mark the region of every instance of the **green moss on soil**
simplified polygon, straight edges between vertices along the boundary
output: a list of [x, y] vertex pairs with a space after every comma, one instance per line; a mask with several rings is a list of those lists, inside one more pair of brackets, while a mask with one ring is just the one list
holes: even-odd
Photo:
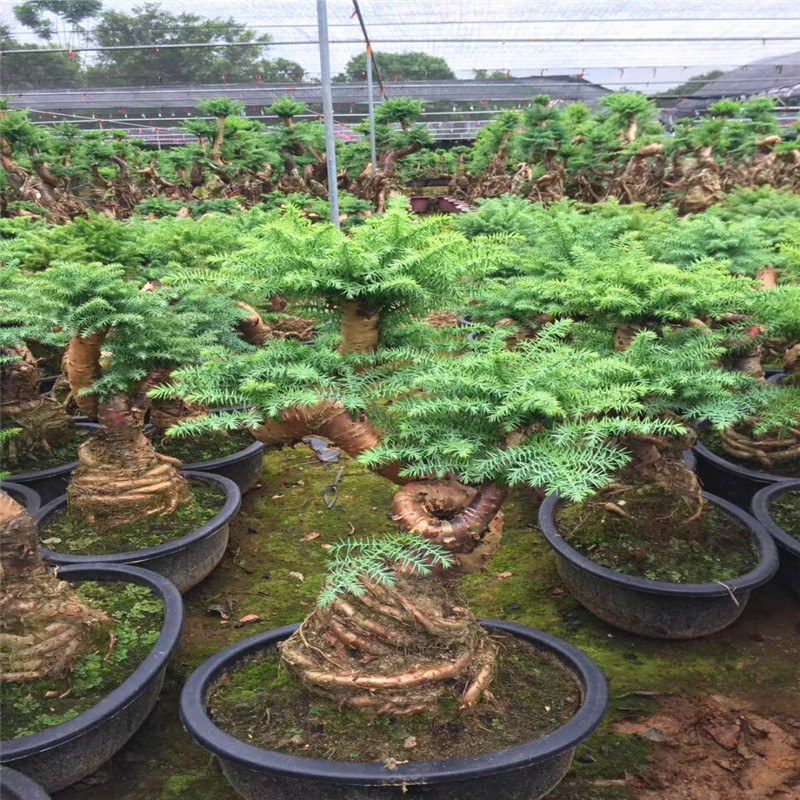
[[89, 429], [75, 427], [69, 440], [60, 445], [52, 446], [49, 453], [38, 451], [29, 453], [13, 461], [4, 461], [3, 469], [15, 473], [23, 473], [42, 470], [66, 465], [77, 460], [78, 456], [78, 448], [91, 432]]
[[758, 552], [754, 546], [751, 531], [732, 515], [707, 502], [700, 519], [687, 524], [658, 496], [635, 499], [626, 506], [627, 518], [608, 510], [598, 503], [591, 500], [581, 503], [561, 505], [556, 513], [557, 524], [567, 542], [580, 553], [598, 564], [624, 574], [656, 581], [680, 583], [700, 583], [730, 580], [748, 572], [758, 564]]
[[161, 453], [178, 459], [185, 464], [191, 464], [230, 456], [252, 445], [255, 440], [253, 436], [246, 431], [234, 431], [230, 432], [213, 432], [195, 436], [185, 437], [161, 437], [154, 442], [156, 450]]
[[[256, 655], [222, 678], [213, 689], [208, 702], [212, 718], [223, 730], [248, 744], [293, 755], [344, 761], [429, 761], [445, 757], [458, 758], [505, 749], [545, 735], [570, 720], [580, 705], [581, 689], [573, 674], [551, 656], [507, 635], [494, 636], [499, 653], [496, 677], [492, 684], [493, 703], [468, 712], [459, 709], [461, 686], [448, 687], [431, 710], [405, 717], [377, 716], [375, 712], [346, 708], [308, 692], [283, 664], [275, 647]], [[415, 742], [413, 748], [404, 746], [411, 736]]]
[[770, 514], [775, 522], [788, 534], [800, 540], [800, 490], [786, 491], [771, 501], [769, 510]]
[[792, 478], [800, 478], [800, 458], [786, 460], [767, 470], [758, 462], [733, 456], [725, 450], [720, 432], [714, 430], [700, 429], [698, 433], [701, 443], [714, 453], [725, 460], [744, 468]]
[[[113, 622], [112, 627], [95, 630], [85, 649], [81, 651], [72, 672], [64, 678], [19, 682], [0, 683], [0, 701], [3, 711], [3, 740], [10, 740], [38, 732], [67, 721], [92, 707], [120, 685], [135, 670], [148, 654], [158, 638], [163, 618], [163, 602], [146, 587], [131, 584], [84, 582], [77, 586], [78, 593], [93, 607], [105, 611]], [[68, 693], [68, 697], [45, 697], [48, 692]], [[110, 634], [116, 635], [116, 642], [109, 655]]]
[[[103, 784], [74, 787], [55, 794], [54, 800], [239, 800], [209, 753], [195, 744], [181, 726], [177, 711], [180, 691], [189, 674], [205, 659], [236, 640], [302, 619], [310, 611], [324, 575], [325, 553], [321, 546], [349, 535], [377, 535], [394, 529], [388, 512], [395, 486], [346, 459], [339, 465], [322, 465], [306, 446], [266, 452], [261, 484], [245, 496], [242, 511], [232, 523], [228, 555], [209, 577], [185, 595], [186, 621], [180, 647], [168, 669], [164, 688], [154, 712], [110, 766], [111, 778]], [[713, 637], [686, 641], [652, 640], [629, 634], [601, 622], [578, 604], [564, 588], [557, 573], [554, 555], [535, 527], [539, 498], [532, 492], [516, 489], [504, 506], [506, 528], [502, 542], [486, 573], [467, 577], [462, 583], [472, 608], [479, 616], [511, 620], [555, 634], [582, 650], [597, 663], [609, 681], [611, 701], [606, 721], [578, 750], [567, 779], [548, 796], [548, 800], [635, 800], [626, 778], [644, 771], [651, 745], [639, 737], [623, 736], [612, 731], [613, 722], [624, 719], [644, 719], [656, 710], [654, 699], [631, 696], [630, 692], [705, 694], [716, 693], [751, 699], [761, 710], [800, 717], [800, 639], [795, 628], [797, 600], [775, 582], [754, 592], [741, 619]], [[261, 621], [238, 628], [207, 611], [209, 605], [226, 603], [229, 598], [234, 607], [233, 621], [253, 612]], [[334, 481], [340, 465], [344, 467], [337, 507], [326, 509], [320, 490]], [[304, 543], [301, 538], [318, 531], [321, 537]], [[289, 573], [303, 573], [302, 581]]]
[[85, 555], [100, 555], [127, 552], [158, 546], [182, 537], [196, 530], [216, 515], [225, 503], [225, 493], [217, 487], [197, 482], [190, 484], [190, 502], [179, 507], [172, 514], [147, 517], [136, 522], [118, 526], [108, 531], [100, 531], [77, 515], [71, 514], [66, 506], [50, 515], [40, 527], [39, 536], [41, 543], [51, 550], [63, 553]]

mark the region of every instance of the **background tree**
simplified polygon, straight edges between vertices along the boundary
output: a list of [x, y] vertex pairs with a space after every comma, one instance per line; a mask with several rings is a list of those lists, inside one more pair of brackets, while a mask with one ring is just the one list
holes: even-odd
[[[206, 18], [190, 13], [173, 14], [161, 8], [158, 3], [146, 3], [132, 9], [130, 14], [119, 11], [106, 11], [100, 14], [94, 33], [95, 42], [101, 46], [115, 46], [204, 43], [218, 43], [219, 47], [100, 51], [97, 65], [88, 68], [86, 80], [89, 85], [109, 85], [175, 83], [220, 83], [253, 82], [274, 74], [291, 73], [295, 79], [304, 73], [301, 67], [282, 58], [279, 66], [264, 57], [271, 38], [268, 34], [257, 35], [244, 24], [236, 22], [233, 18]], [[225, 47], [228, 42], [252, 42], [252, 46]]]
[[13, 7], [13, 14], [20, 24], [30, 29], [40, 38], [49, 42], [54, 41], [61, 47], [73, 47], [87, 34], [86, 26], [81, 24], [97, 16], [103, 6], [101, 0], [28, 0]]
[[[429, 55], [423, 52], [390, 53], [373, 52], [373, 60], [379, 70], [384, 81], [456, 80], [456, 76], [443, 58]], [[366, 80], [366, 54], [362, 52], [350, 59], [341, 73], [333, 78], [338, 82], [362, 82]]]
[[33, 49], [38, 52], [26, 54], [4, 53], [0, 58], [0, 87], [4, 91], [20, 91], [53, 88], [70, 88], [78, 86], [81, 81], [81, 61], [73, 54], [58, 52], [47, 53], [48, 49], [57, 49], [58, 45], [54, 44], [41, 45], [25, 42], [19, 42], [12, 38], [8, 27], [0, 24], [0, 49], [7, 51]]

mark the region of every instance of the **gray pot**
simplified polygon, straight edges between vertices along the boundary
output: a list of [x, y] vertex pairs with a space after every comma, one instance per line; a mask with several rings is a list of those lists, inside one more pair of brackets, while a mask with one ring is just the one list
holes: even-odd
[[39, 785], [23, 774], [9, 768], [0, 767], [0, 800], [51, 800], [50, 796]]
[[568, 544], [557, 528], [554, 517], [559, 500], [558, 494], [549, 494], [540, 507], [538, 520], [539, 528], [547, 542], [556, 553], [558, 573], [574, 597], [590, 611], [605, 622], [632, 633], [656, 638], [687, 639], [710, 635], [730, 625], [742, 614], [753, 589], [767, 582], [778, 569], [778, 554], [772, 538], [756, 520], [737, 506], [711, 494], [704, 493], [705, 499], [737, 518], [749, 528], [761, 558], [753, 571], [724, 583], [707, 583], [687, 584], [653, 581], [628, 575], [603, 567], [578, 552]]
[[170, 581], [149, 571], [123, 564], [95, 564], [88, 566], [70, 566], [59, 570], [59, 577], [71, 582], [87, 580], [132, 583], [148, 587], [164, 601], [164, 620], [159, 638], [147, 657], [127, 679], [96, 705], [68, 721], [40, 732], [9, 741], [0, 742], [0, 764], [22, 773], [50, 792], [58, 791], [93, 773], [123, 747], [141, 725], [154, 707], [162, 685], [167, 664], [177, 647], [183, 623], [183, 604], [179, 593]]
[[[155, 547], [134, 551], [102, 555], [75, 555], [55, 552], [40, 546], [40, 553], [45, 560], [58, 566], [100, 564], [129, 564], [147, 568], [169, 579], [183, 592], [200, 582], [210, 573], [223, 557], [228, 542], [230, 522], [239, 510], [241, 503], [241, 493], [237, 485], [227, 478], [210, 473], [182, 471], [183, 476], [192, 480], [219, 486], [225, 490], [226, 500], [222, 509], [204, 525], [184, 536]], [[66, 496], [62, 496], [42, 508], [36, 516], [37, 525], [41, 525], [46, 518], [66, 504]]]

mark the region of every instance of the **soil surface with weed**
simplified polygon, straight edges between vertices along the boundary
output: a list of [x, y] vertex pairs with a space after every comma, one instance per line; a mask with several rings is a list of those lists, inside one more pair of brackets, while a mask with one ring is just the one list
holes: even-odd
[[[669, 745], [645, 735], [651, 726], [627, 732], [618, 725], [643, 723], [657, 713], [662, 702], [673, 697], [694, 705], [720, 694], [750, 708], [759, 717], [784, 729], [787, 720], [800, 720], [800, 635], [797, 597], [775, 582], [754, 592], [742, 617], [727, 629], [709, 638], [685, 641], [654, 640], [628, 634], [598, 620], [571, 598], [558, 577], [554, 555], [535, 528], [539, 499], [533, 492], [515, 490], [505, 504], [505, 536], [487, 572], [464, 579], [464, 591], [477, 615], [517, 622], [557, 635], [587, 653], [609, 679], [611, 700], [604, 724], [578, 748], [571, 772], [547, 800], [697, 800], [656, 782], [660, 755]], [[266, 452], [261, 484], [245, 496], [241, 513], [232, 523], [228, 555], [207, 579], [186, 593], [186, 625], [179, 650], [169, 666], [165, 686], [153, 714], [119, 754], [86, 781], [54, 795], [57, 800], [238, 800], [215, 760], [183, 731], [178, 714], [178, 700], [183, 683], [200, 663], [229, 644], [256, 633], [301, 620], [312, 608], [325, 573], [325, 545], [350, 536], [381, 535], [393, 529], [389, 509], [395, 486], [344, 458], [340, 464], [321, 464], [307, 446], [299, 447]], [[692, 787], [696, 771], [705, 764], [680, 758], [680, 748], [672, 753], [683, 786]], [[337, 502], [328, 509], [321, 493], [343, 467]], [[791, 798], [799, 789], [792, 776], [780, 775], [783, 785], [774, 798]], [[740, 800], [731, 791], [723, 800]], [[753, 748], [755, 766], [762, 759]]]
[[770, 504], [769, 512], [774, 521], [788, 534], [800, 540], [800, 490], [796, 490], [786, 492], [774, 498]]

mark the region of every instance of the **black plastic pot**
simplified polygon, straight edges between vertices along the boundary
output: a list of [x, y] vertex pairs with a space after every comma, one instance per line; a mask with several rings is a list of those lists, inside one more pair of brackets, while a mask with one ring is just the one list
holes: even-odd
[[[8, 481], [27, 486], [38, 493], [43, 504], [47, 503], [65, 494], [70, 475], [77, 466], [79, 461], [75, 460], [61, 466], [30, 472], [12, 474], [8, 476]], [[95, 431], [100, 430], [101, 426], [97, 424], [80, 422], [75, 427]]]
[[256, 441], [241, 450], [228, 456], [204, 461], [184, 464], [183, 470], [210, 473], [222, 476], [236, 483], [242, 493], [246, 492], [254, 486], [260, 478], [262, 470], [264, 454], [266, 446], [263, 442]]
[[179, 593], [171, 582], [159, 575], [129, 565], [96, 564], [85, 567], [71, 566], [59, 570], [59, 577], [73, 583], [87, 580], [132, 583], [149, 587], [164, 602], [164, 619], [159, 637], [154, 647], [135, 671], [118, 687], [96, 705], [71, 720], [31, 735], [0, 743], [0, 763], [24, 774], [52, 793], [60, 790], [91, 774], [123, 747], [144, 721], [154, 706], [162, 685], [166, 666], [177, 646], [183, 623], [183, 604]]
[[39, 495], [36, 491], [25, 485], [11, 482], [0, 482], [0, 489], [7, 493], [18, 503], [24, 507], [32, 515], [36, 515], [41, 505], [41, 500]]
[[800, 595], [800, 540], [791, 535], [780, 527], [771, 516], [770, 509], [772, 502], [782, 494], [788, 491], [800, 491], [800, 480], [790, 480], [764, 488], [753, 497], [752, 504], [752, 513], [774, 539], [778, 549], [780, 564], [778, 575], [796, 592]]
[[[159, 546], [135, 551], [102, 555], [75, 555], [56, 552], [40, 547], [40, 553], [45, 560], [58, 566], [100, 564], [126, 564], [144, 567], [170, 579], [182, 593], [200, 582], [210, 573], [223, 557], [229, 537], [229, 524], [241, 506], [241, 493], [237, 485], [228, 478], [210, 473], [182, 471], [182, 475], [192, 480], [219, 486], [226, 493], [226, 500], [221, 510], [204, 525], [188, 534]], [[36, 516], [37, 524], [41, 525], [46, 518], [66, 504], [66, 497], [62, 496], [43, 507]]]
[[603, 717], [607, 703], [607, 685], [601, 672], [587, 656], [556, 637], [517, 624], [493, 620], [482, 621], [488, 629], [510, 633], [557, 657], [579, 680], [583, 688], [583, 701], [576, 715], [557, 730], [537, 740], [497, 752], [465, 758], [401, 764], [393, 771], [378, 763], [353, 763], [297, 757], [261, 749], [232, 737], [215, 726], [206, 713], [206, 697], [210, 684], [244, 658], [279, 643], [297, 629], [296, 625], [282, 627], [235, 643], [204, 663], [189, 677], [180, 700], [182, 724], [198, 743], [219, 757], [223, 773], [236, 791], [247, 800], [375, 800], [425, 797], [429, 800], [484, 800], [493, 796], [509, 800], [535, 800], [545, 795], [559, 783], [570, 766], [575, 746], [593, 731]]
[[579, 553], [567, 543], [558, 530], [553, 516], [560, 498], [555, 494], [549, 495], [540, 506], [538, 524], [547, 542], [556, 553], [559, 574], [574, 597], [591, 612], [607, 623], [636, 634], [657, 638], [688, 639], [712, 634], [730, 625], [742, 614], [753, 589], [767, 582], [778, 569], [778, 554], [772, 538], [754, 518], [732, 503], [704, 492], [705, 499], [737, 518], [750, 529], [760, 556], [759, 562], [751, 572], [724, 583], [674, 583], [648, 580], [623, 574], [600, 565]]
[[49, 795], [39, 785], [23, 774], [9, 768], [0, 767], [0, 800], [51, 800]]
[[787, 481], [789, 477], [746, 468], [725, 459], [698, 442], [692, 447], [697, 460], [695, 470], [705, 490], [734, 504], [749, 511], [753, 496], [763, 488]]

